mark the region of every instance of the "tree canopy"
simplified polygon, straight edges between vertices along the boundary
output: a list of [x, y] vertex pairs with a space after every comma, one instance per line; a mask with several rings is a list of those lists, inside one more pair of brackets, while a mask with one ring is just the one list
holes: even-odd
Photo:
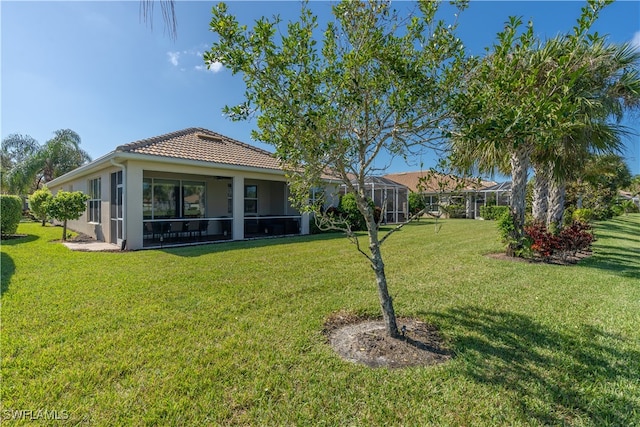
[[380, 246], [389, 235], [379, 238], [374, 212], [365, 195], [365, 177], [385, 169], [379, 163], [380, 154], [409, 157], [440, 142], [446, 134], [446, 127], [451, 118], [449, 102], [458, 87], [466, 63], [463, 45], [455, 35], [457, 12], [465, 8], [465, 2], [458, 2], [449, 22], [440, 16], [440, 2], [422, 1], [415, 4], [415, 10], [404, 17], [387, 2], [344, 1], [332, 7], [334, 19], [321, 31], [314, 15], [306, 3], [301, 6], [300, 20], [287, 23], [285, 30], [279, 18], [260, 18], [250, 30], [229, 14], [224, 3], [214, 7], [211, 29], [219, 38], [204, 56], [206, 63], [222, 63], [234, 73], [242, 74], [246, 88], [243, 104], [225, 107], [225, 113], [235, 121], [257, 117], [258, 130], [252, 132], [255, 139], [272, 145], [288, 175], [294, 203], [302, 210], [313, 210], [319, 215], [318, 206], [308, 206], [309, 192], [329, 174], [353, 194], [367, 225], [368, 247], [362, 248], [355, 233], [349, 233], [359, 251], [367, 258], [375, 273], [380, 301], [389, 335], [398, 336], [391, 298], [388, 293]]
[[63, 222], [63, 228], [62, 241], [66, 240], [67, 236], [67, 220], [77, 220], [86, 209], [86, 203], [89, 198], [89, 196], [81, 192], [81, 191], [69, 192], [61, 190], [57, 192], [55, 196], [46, 202], [46, 210], [48, 215], [52, 218]]
[[[608, 45], [604, 38], [589, 30], [609, 0], [588, 0], [571, 32], [543, 42], [535, 36], [533, 23], [529, 22], [524, 31], [519, 31], [523, 21], [517, 17], [511, 17], [486, 56], [478, 61], [465, 82], [456, 103], [455, 129], [451, 143], [454, 160], [464, 169], [475, 167], [484, 172], [498, 170], [511, 172], [512, 182], [511, 211], [514, 226], [508, 251], [513, 256], [522, 245], [525, 208], [525, 195], [529, 168], [533, 165], [538, 169], [537, 184], [552, 178], [555, 185], [576, 166], [570, 161], [584, 158], [591, 149], [614, 150], [619, 146], [619, 135], [624, 129], [608, 121], [612, 116], [619, 118], [624, 110], [636, 103], [640, 93], [637, 67], [638, 55], [625, 46]], [[564, 205], [556, 200], [555, 205]]]
[[41, 146], [35, 139], [27, 135], [14, 134], [10, 135], [2, 141], [2, 179], [3, 191], [16, 194], [29, 194], [48, 182], [92, 160], [89, 154], [80, 148], [81, 138], [77, 133], [69, 129], [62, 129], [54, 132], [54, 137]]

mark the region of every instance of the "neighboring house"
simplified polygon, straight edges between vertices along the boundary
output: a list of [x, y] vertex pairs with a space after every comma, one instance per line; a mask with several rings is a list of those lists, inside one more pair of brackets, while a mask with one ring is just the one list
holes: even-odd
[[619, 200], [631, 200], [640, 210], [640, 194], [634, 194], [628, 191], [620, 191], [619, 190], [618, 195]]
[[[59, 190], [82, 191], [90, 196], [87, 210], [79, 220], [69, 222], [69, 228], [103, 241], [114, 243], [126, 249], [138, 249], [172, 245], [309, 233], [309, 218], [291, 206], [285, 174], [276, 158], [269, 152], [201, 128], [191, 128], [119, 146], [115, 150], [48, 183], [48, 187], [54, 194]], [[326, 198], [329, 202], [337, 190], [327, 180]]]
[[493, 198], [493, 204], [504, 200], [504, 196], [511, 193], [505, 189], [500, 198], [501, 185], [494, 182], [468, 178], [463, 179], [449, 175], [428, 171], [387, 174], [384, 178], [405, 186], [412, 192], [423, 194], [429, 212], [435, 215], [441, 214], [443, 209], [449, 207], [457, 207], [457, 209], [448, 209], [447, 215], [461, 216], [468, 218], [474, 218], [479, 217], [479, 207], [485, 204]]
[[[409, 189], [404, 185], [398, 183], [386, 178], [373, 176], [365, 178], [365, 193], [374, 203], [374, 205], [380, 208], [384, 208], [385, 216], [382, 220], [385, 223], [398, 223], [405, 222], [408, 218], [408, 199]], [[340, 188], [340, 194], [346, 194], [346, 185], [342, 184]], [[351, 182], [357, 190], [358, 186], [355, 180]]]

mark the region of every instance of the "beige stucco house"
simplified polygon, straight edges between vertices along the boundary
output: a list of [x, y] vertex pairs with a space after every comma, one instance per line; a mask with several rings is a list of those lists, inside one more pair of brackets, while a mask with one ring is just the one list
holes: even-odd
[[[130, 250], [195, 243], [309, 233], [309, 218], [291, 206], [285, 174], [275, 157], [269, 152], [202, 128], [190, 128], [118, 146], [115, 150], [48, 183], [48, 188], [55, 194], [58, 190], [81, 191], [89, 195], [88, 208], [81, 218], [68, 224], [70, 229]], [[325, 198], [330, 201], [336, 192], [337, 187], [328, 179]]]
[[461, 207], [460, 211], [456, 212], [456, 216], [462, 216], [466, 218], [479, 218], [479, 206], [486, 205], [489, 194], [493, 196], [493, 204], [505, 201], [505, 197], [510, 196], [510, 187], [503, 190], [504, 184], [500, 184], [490, 181], [466, 178], [462, 179], [454, 176], [430, 171], [421, 171], [387, 174], [383, 178], [405, 186], [412, 192], [419, 193], [423, 195], [431, 213], [437, 215], [442, 214], [442, 207], [456, 205]]

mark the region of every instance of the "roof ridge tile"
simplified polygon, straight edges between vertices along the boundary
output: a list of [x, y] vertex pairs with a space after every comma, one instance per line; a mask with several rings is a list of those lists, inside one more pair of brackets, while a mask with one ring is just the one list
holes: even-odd
[[168, 133], [135, 141], [118, 146], [115, 151], [130, 151], [173, 138], [183, 136], [193, 132], [197, 129], [202, 129], [192, 127]]

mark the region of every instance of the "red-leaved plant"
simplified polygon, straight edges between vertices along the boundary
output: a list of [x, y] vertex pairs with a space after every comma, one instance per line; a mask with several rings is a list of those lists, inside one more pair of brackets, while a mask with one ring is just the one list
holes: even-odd
[[550, 233], [543, 223], [536, 222], [525, 227], [524, 230], [531, 243], [530, 247], [533, 252], [542, 258], [546, 260], [554, 256], [558, 256], [564, 259], [570, 254], [575, 256], [577, 252], [589, 249], [593, 240], [593, 236], [590, 225], [586, 223], [576, 221], [572, 224], [564, 228], [557, 234]]

